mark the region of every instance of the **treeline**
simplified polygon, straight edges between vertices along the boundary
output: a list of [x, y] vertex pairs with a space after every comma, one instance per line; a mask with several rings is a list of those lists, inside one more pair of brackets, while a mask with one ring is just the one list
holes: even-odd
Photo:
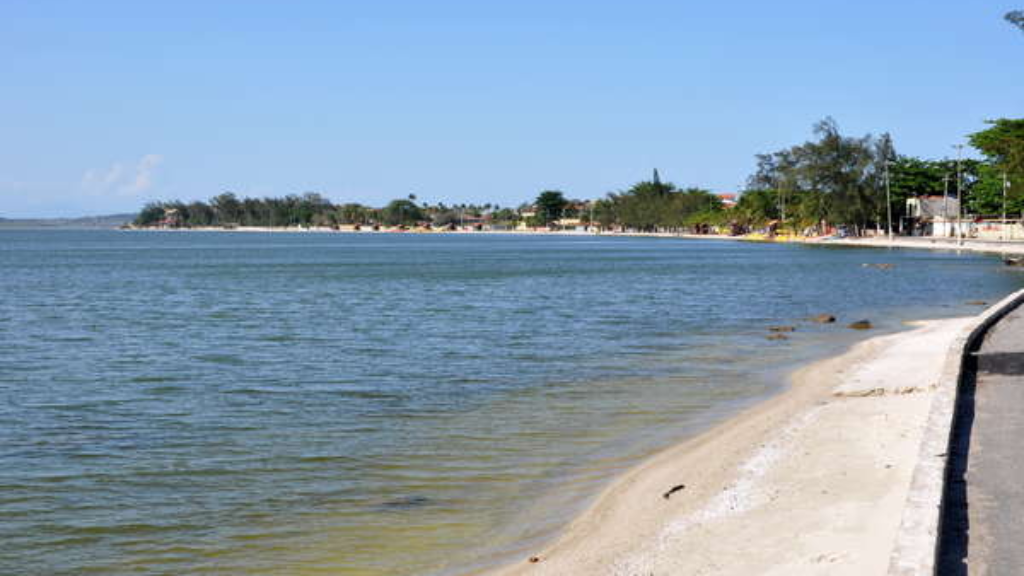
[[394, 200], [380, 209], [355, 203], [334, 204], [316, 192], [279, 198], [240, 198], [229, 191], [206, 202], [156, 202], [146, 205], [136, 220], [136, 225], [180, 227], [235, 226], [296, 227], [382, 226], [482, 227], [507, 228], [520, 225], [557, 228], [583, 226], [635, 231], [711, 231], [741, 233], [768, 227], [787, 228], [798, 233], [824, 233], [838, 226], [855, 235], [887, 227], [890, 215], [895, 229], [905, 216], [906, 199], [919, 196], [962, 196], [964, 215], [997, 216], [1005, 209], [1009, 215], [1021, 215], [1024, 210], [1024, 119], [1001, 119], [989, 122], [990, 127], [969, 136], [970, 144], [985, 157], [981, 160], [960, 158], [924, 159], [898, 154], [889, 134], [856, 136], [843, 135], [835, 121], [829, 117], [815, 124], [811, 141], [756, 156], [756, 168], [735, 205], [703, 188], [681, 188], [661, 180], [656, 170], [652, 179], [594, 201], [570, 200], [559, 190], [544, 190], [533, 203], [507, 209], [494, 204], [454, 205], [418, 203], [415, 196]]
[[709, 223], [720, 221], [723, 210], [722, 198], [706, 190], [698, 188], [681, 189], [670, 183], [662, 183], [656, 171], [652, 180], [638, 183], [625, 192], [608, 194], [607, 198], [597, 201], [594, 206], [593, 217], [595, 223], [603, 228], [619, 228], [644, 232], [693, 230]]
[[965, 217], [996, 217], [1005, 210], [1009, 216], [1021, 217], [1024, 210], [1024, 119], [1001, 119], [989, 122], [989, 128], [970, 135], [969, 143], [985, 157], [981, 160], [962, 158], [925, 159], [898, 154], [889, 134], [856, 136], [843, 135], [835, 121], [828, 117], [813, 126], [814, 139], [774, 152], [756, 155], [756, 168], [735, 206], [726, 206], [719, 197], [699, 188], [680, 189], [660, 181], [656, 172], [652, 181], [639, 183], [623, 193], [612, 193], [594, 203], [594, 220], [603, 227], [640, 231], [709, 231], [740, 233], [771, 227], [784, 228], [799, 233], [820, 234], [840, 226], [857, 236], [871, 229], [886, 229], [891, 214], [894, 230], [906, 216], [907, 198], [925, 196], [962, 197]]
[[946, 158], [942, 159], [924, 159], [898, 154], [889, 135], [852, 137], [841, 134], [835, 122], [829, 117], [814, 126], [815, 139], [780, 151], [757, 155], [757, 170], [751, 177], [732, 218], [744, 225], [755, 226], [773, 220], [784, 220], [788, 226], [800, 231], [820, 231], [831, 226], [846, 226], [856, 235], [869, 228], [886, 228], [891, 208], [894, 225], [906, 216], [906, 199], [921, 196], [962, 196], [964, 215], [992, 217], [1001, 214], [1003, 208], [1004, 176], [1007, 187], [1006, 208], [1009, 215], [1020, 215], [1024, 207], [1024, 163], [1021, 159], [1024, 148], [1024, 120], [1002, 119], [990, 122], [992, 127], [969, 136], [970, 144], [984, 155], [984, 160]]
[[336, 227], [345, 225], [366, 226], [413, 226], [420, 225], [455, 226], [488, 216], [490, 221], [515, 222], [518, 218], [518, 211], [490, 204], [479, 205], [463, 204], [448, 206], [442, 203], [436, 205], [418, 204], [414, 195], [404, 199], [397, 199], [382, 208], [375, 208], [356, 203], [334, 204], [318, 193], [286, 196], [282, 198], [241, 198], [228, 191], [205, 202], [197, 201], [187, 203], [179, 201], [148, 203], [133, 222], [138, 226], [198, 227]]

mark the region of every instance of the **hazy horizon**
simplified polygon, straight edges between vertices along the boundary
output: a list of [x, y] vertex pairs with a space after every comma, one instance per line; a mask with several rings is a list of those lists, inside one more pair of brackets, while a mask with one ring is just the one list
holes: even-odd
[[653, 167], [673, 183], [732, 193], [754, 169], [754, 155], [806, 141], [816, 120], [832, 115], [846, 134], [892, 132], [898, 152], [925, 157], [954, 156], [951, 146], [992, 118], [1020, 116], [1023, 97], [1009, 65], [1020, 58], [1024, 38], [1001, 18], [1013, 6], [991, 1], [893, 4], [871, 0], [849, 7], [801, 0], [694, 5], [645, 0], [626, 6], [610, 2], [519, 3], [504, 7], [449, 0], [425, 5], [399, 0], [367, 6], [307, 3], [300, 6], [183, 2], [173, 4], [14, 2], [5, 6], [0, 24], [1, 60], [9, 84], [0, 95], [0, 117], [7, 136], [0, 144], [0, 216], [7, 218], [75, 217], [133, 212], [152, 199], [204, 200], [229, 189], [241, 196], [278, 196], [315, 190], [333, 201], [379, 205], [411, 193], [428, 202], [496, 202], [510, 207], [532, 199], [541, 189], [561, 189], [572, 198], [596, 198], [650, 176]]

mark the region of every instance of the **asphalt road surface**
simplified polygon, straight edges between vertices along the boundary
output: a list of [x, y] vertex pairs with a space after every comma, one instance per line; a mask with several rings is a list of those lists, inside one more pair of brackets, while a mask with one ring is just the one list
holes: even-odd
[[969, 429], [962, 443], [967, 451], [961, 470], [963, 481], [960, 489], [962, 530], [959, 563], [947, 564], [943, 574], [964, 574], [1015, 575], [1024, 574], [1024, 307], [1018, 307], [989, 330], [976, 354], [976, 367], [973, 380], [973, 405], [967, 408]]

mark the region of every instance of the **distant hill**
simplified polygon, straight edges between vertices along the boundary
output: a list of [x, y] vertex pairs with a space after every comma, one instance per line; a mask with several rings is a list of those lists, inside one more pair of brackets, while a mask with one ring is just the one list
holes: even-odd
[[132, 222], [137, 214], [131, 213], [124, 214], [118, 214], [72, 218], [11, 219], [0, 217], [0, 229], [23, 228], [51, 228], [74, 229], [109, 229], [118, 227]]

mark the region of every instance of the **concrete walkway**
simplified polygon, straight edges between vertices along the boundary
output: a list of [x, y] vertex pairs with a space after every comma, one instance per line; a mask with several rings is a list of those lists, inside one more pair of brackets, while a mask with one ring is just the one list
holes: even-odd
[[972, 574], [1007, 575], [1024, 574], [1024, 307], [1017, 307], [989, 330], [969, 366], [972, 370], [963, 392], [954, 443], [947, 492], [947, 502], [942, 555], [939, 562], [939, 574]]

